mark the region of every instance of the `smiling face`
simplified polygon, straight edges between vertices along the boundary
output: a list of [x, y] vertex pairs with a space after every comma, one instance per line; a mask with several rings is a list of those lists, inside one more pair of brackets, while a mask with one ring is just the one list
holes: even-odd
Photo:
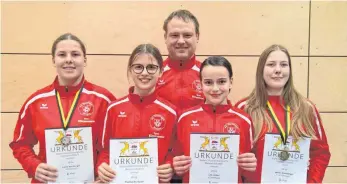
[[269, 95], [280, 95], [282, 92], [284, 87], [288, 81], [290, 74], [289, 58], [288, 57], [283, 51], [279, 50], [274, 50], [276, 51], [271, 52], [266, 60], [263, 72], [263, 77], [266, 84], [266, 87]]
[[53, 63], [56, 68], [57, 73], [59, 82], [60, 82], [60, 85], [69, 85], [74, 84], [80, 80], [83, 76], [84, 70], [85, 65], [86, 67], [86, 59], [82, 50], [81, 46], [77, 41], [73, 40], [61, 40], [56, 46], [56, 47], [53, 58]]
[[206, 104], [210, 104], [214, 106], [219, 105], [223, 105], [227, 104], [227, 98], [232, 85], [232, 78], [230, 78], [230, 75], [227, 69], [223, 66], [213, 66], [209, 65], [204, 67], [201, 73], [202, 86], [203, 92], [206, 98]]
[[194, 23], [192, 21], [188, 21], [186, 22], [182, 19], [178, 18], [174, 18], [168, 23], [167, 27], [167, 31], [165, 35], [165, 43], [167, 47], [167, 49], [169, 53], [169, 57], [173, 60], [186, 61], [190, 59], [195, 53], [197, 44], [199, 39], [199, 36], [197, 35]]
[[154, 91], [157, 81], [161, 74], [160, 66], [159, 65], [156, 59], [151, 54], [147, 53], [139, 53], [134, 59], [130, 66], [129, 71], [128, 71], [134, 83], [135, 88], [134, 89], [134, 93], [143, 96], [150, 94]]

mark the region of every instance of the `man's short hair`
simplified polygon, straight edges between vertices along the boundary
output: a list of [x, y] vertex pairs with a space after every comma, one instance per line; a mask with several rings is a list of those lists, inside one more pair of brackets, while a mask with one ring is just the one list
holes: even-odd
[[165, 35], [167, 32], [167, 28], [168, 24], [173, 18], [177, 18], [181, 19], [185, 22], [193, 21], [192, 22], [194, 23], [195, 27], [195, 31], [198, 36], [199, 34], [199, 23], [197, 19], [190, 11], [186, 10], [176, 10], [169, 15], [164, 22], [163, 29], [165, 31]]

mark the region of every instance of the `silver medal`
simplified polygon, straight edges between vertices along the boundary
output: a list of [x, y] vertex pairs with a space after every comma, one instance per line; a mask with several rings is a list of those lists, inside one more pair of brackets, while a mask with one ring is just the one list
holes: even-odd
[[67, 137], [66, 134], [63, 138], [62, 136], [61, 142], [63, 145], [64, 146], [68, 146], [71, 142], [71, 141], [70, 137]]

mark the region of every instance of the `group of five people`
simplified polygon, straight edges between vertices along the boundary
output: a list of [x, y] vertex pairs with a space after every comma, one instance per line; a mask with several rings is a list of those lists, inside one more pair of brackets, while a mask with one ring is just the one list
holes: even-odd
[[[52, 61], [58, 74], [52, 84], [37, 91], [26, 100], [20, 111], [13, 139], [10, 145], [14, 155], [33, 182], [54, 182], [59, 173], [56, 168], [46, 163], [45, 129], [56, 128], [69, 128], [79, 126], [87, 126], [92, 128], [93, 154], [95, 169], [95, 182], [110, 182], [117, 176], [117, 172], [110, 167], [109, 143], [112, 138], [158, 137], [158, 163], [157, 172], [160, 183], [170, 182], [174, 174], [183, 178], [183, 182], [189, 182], [189, 170], [193, 164], [190, 154], [190, 133], [235, 133], [240, 135], [239, 152], [237, 158], [239, 182], [261, 182], [265, 136], [270, 133], [280, 134], [284, 145], [289, 136], [298, 139], [310, 136], [309, 159], [307, 182], [322, 182], [330, 157], [329, 147], [319, 114], [314, 104], [298, 93], [293, 84], [293, 71], [291, 58], [287, 50], [280, 45], [273, 45], [264, 50], [260, 56], [257, 68], [255, 88], [250, 95], [233, 105], [228, 99], [233, 83], [233, 71], [230, 63], [226, 58], [219, 56], [211, 56], [201, 63], [196, 58], [195, 53], [200, 34], [198, 19], [188, 10], [178, 10], [171, 13], [164, 23], [165, 41], [169, 55], [164, 62], [160, 52], [153, 44], [141, 44], [134, 49], [130, 56], [127, 67], [127, 74], [133, 84], [129, 89], [129, 95], [116, 99], [109, 91], [86, 80], [84, 74], [84, 68], [87, 64], [86, 47], [78, 37], [68, 33], [57, 38], [52, 47]], [[154, 125], [150, 123], [152, 118], [157, 116], [165, 120], [165, 125]], [[88, 106], [90, 111], [78, 113], [80, 106]], [[32, 147], [39, 142], [39, 152], [37, 156]]]

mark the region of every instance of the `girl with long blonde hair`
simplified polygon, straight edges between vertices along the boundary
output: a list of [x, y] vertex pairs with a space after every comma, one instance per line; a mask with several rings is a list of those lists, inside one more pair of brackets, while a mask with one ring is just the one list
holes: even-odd
[[[250, 182], [257, 183], [263, 181], [270, 181], [261, 178], [263, 172], [270, 167], [263, 167], [263, 162], [266, 156], [271, 155], [277, 157], [279, 163], [284, 163], [288, 160], [294, 159], [295, 152], [292, 152], [288, 149], [299, 149], [297, 142], [306, 138], [310, 138], [309, 145], [309, 166], [307, 172], [306, 182], [311, 183], [322, 182], [324, 174], [330, 159], [330, 154], [329, 147], [321, 119], [315, 105], [299, 93], [295, 88], [293, 82], [293, 73], [291, 59], [290, 55], [286, 48], [280, 45], [272, 45], [264, 50], [259, 59], [256, 74], [256, 84], [254, 89], [248, 97], [236, 103], [237, 107], [242, 109], [251, 116], [255, 130], [253, 143], [254, 145], [253, 149], [258, 161], [256, 172], [251, 173], [246, 179]], [[265, 138], [268, 133], [277, 134], [278, 140], [272, 147], [272, 151], [282, 146], [283, 150], [276, 153], [267, 152], [264, 148], [265, 144]], [[279, 182], [274, 177], [272, 182]], [[299, 180], [292, 177], [294, 182]]]

